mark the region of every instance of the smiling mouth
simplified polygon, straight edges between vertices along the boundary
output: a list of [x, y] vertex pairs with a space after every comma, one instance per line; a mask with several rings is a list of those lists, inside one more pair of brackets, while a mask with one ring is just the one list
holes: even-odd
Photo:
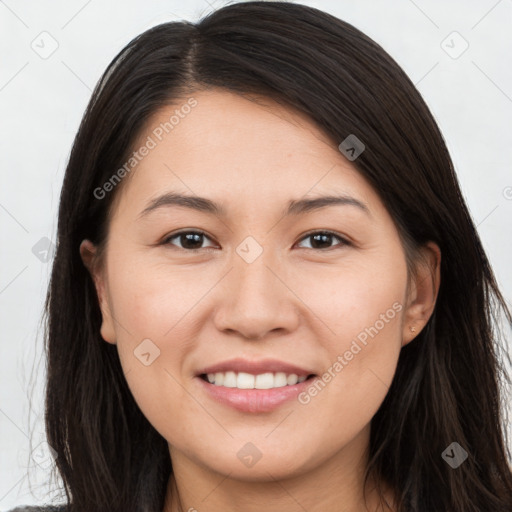
[[301, 383], [313, 378], [317, 375], [311, 374], [304, 376], [298, 377], [297, 374], [289, 374], [282, 372], [269, 372], [255, 375], [243, 372], [237, 372], [230, 371], [205, 374], [198, 375], [201, 379], [214, 386], [229, 388], [234, 388], [247, 390], [254, 389], [268, 389], [283, 388]]

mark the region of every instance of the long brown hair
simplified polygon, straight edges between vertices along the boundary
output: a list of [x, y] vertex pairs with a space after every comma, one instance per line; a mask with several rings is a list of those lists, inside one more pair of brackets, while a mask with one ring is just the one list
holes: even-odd
[[[154, 27], [133, 39], [113, 60], [97, 84], [74, 141], [63, 184], [58, 220], [58, 239], [46, 304], [46, 340], [47, 370], [45, 422], [49, 444], [57, 451], [56, 466], [73, 512], [161, 512], [172, 467], [166, 440], [152, 427], [135, 402], [128, 388], [115, 346], [103, 341], [100, 335], [101, 315], [93, 282], [79, 256], [79, 245], [86, 237], [102, 248], [106, 245], [111, 208], [122, 183], [101, 200], [94, 194], [124, 162], [147, 119], [163, 106], [203, 88], [220, 87], [241, 94], [262, 94], [300, 109], [339, 142], [354, 133], [367, 147], [353, 165], [372, 185], [391, 214], [407, 248], [416, 248], [432, 239], [442, 251], [441, 284], [434, 313], [418, 337], [402, 349], [394, 380], [371, 425], [370, 460], [366, 473], [387, 481], [396, 492], [400, 512], [475, 512], [512, 510], [512, 475], [504, 425], [501, 383], [510, 382], [502, 364], [507, 356], [497, 324], [501, 313], [512, 324], [512, 315], [503, 299], [462, 195], [445, 142], [425, 102], [403, 70], [378, 44], [349, 24], [315, 8], [288, 2], [242, 2], [225, 6], [197, 22], [170, 22]], [[441, 455], [455, 441], [469, 454], [467, 460], [454, 470]]]

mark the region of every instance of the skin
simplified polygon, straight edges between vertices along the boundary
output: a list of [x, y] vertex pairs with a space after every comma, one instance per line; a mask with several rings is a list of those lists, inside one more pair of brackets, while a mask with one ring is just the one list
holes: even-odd
[[[363, 510], [363, 473], [367, 459], [371, 420], [384, 399], [395, 372], [400, 349], [417, 336], [432, 314], [439, 286], [440, 249], [432, 242], [421, 248], [428, 264], [419, 267], [417, 276], [408, 283], [405, 255], [396, 227], [375, 191], [336, 147], [340, 143], [326, 136], [306, 115], [265, 98], [249, 99], [215, 88], [192, 95], [199, 102], [143, 160], [122, 184], [111, 219], [107, 249], [102, 260], [95, 257], [97, 248], [87, 239], [80, 246], [81, 255], [94, 280], [103, 317], [101, 335], [106, 342], [116, 344], [127, 382], [142, 412], [168, 442], [175, 475], [170, 479], [164, 511], [252, 512], [331, 511], [353, 512]], [[268, 413], [244, 413], [213, 401], [205, 394], [194, 375], [201, 367], [238, 356], [250, 359], [274, 358], [302, 366], [321, 376], [366, 328], [372, 326], [396, 302], [402, 307], [323, 389], [306, 404], [293, 400]], [[175, 206], [162, 207], [138, 219], [149, 201], [166, 190], [203, 196], [222, 204], [228, 212], [224, 217]], [[295, 216], [281, 216], [290, 199], [311, 198], [335, 192], [347, 194], [368, 205], [369, 214], [351, 205], [337, 205]], [[149, 121], [133, 147], [138, 148], [159, 122], [165, 122], [182, 102], [160, 109]], [[160, 349], [160, 355], [147, 367], [134, 354], [134, 349], [147, 337]], [[252, 468], [242, 464], [236, 453], [248, 442], [254, 443], [263, 456]], [[249, 264], [235, 250], [250, 235], [264, 251]], [[192, 253], [181, 236], [164, 243], [176, 230], [204, 230], [207, 235], [189, 246], [201, 248], [198, 253]], [[310, 230], [332, 230], [351, 242], [346, 244], [335, 236], [320, 244], [304, 234]], [[366, 496], [369, 511], [382, 510], [372, 482]], [[393, 491], [382, 481], [388, 501], [393, 508]]]

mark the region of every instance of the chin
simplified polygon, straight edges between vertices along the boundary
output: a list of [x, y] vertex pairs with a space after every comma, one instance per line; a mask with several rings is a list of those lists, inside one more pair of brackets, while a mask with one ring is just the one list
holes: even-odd
[[298, 458], [296, 453], [267, 456], [263, 452], [260, 459], [247, 460], [244, 462], [244, 455], [239, 456], [235, 453], [226, 459], [226, 453], [223, 454], [211, 461], [202, 462], [213, 471], [225, 475], [229, 475], [230, 480], [231, 479], [247, 482], [266, 482], [270, 480], [281, 480], [296, 477], [314, 466], [312, 461], [309, 462], [303, 457]]

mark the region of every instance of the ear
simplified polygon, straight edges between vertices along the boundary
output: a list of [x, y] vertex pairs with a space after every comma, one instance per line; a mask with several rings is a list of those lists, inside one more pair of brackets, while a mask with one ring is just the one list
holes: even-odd
[[107, 299], [105, 272], [103, 268], [99, 268], [96, 258], [97, 248], [90, 240], [84, 239], [80, 245], [80, 253], [82, 260], [92, 277], [96, 290], [102, 315], [102, 323], [100, 333], [104, 340], [112, 344], [116, 344], [116, 339], [113, 319]]
[[425, 262], [420, 260], [417, 275], [412, 279], [407, 307], [404, 314], [402, 332], [402, 347], [413, 340], [425, 326], [433, 312], [438, 294], [440, 283], [441, 252], [437, 244], [430, 241], [421, 248]]

